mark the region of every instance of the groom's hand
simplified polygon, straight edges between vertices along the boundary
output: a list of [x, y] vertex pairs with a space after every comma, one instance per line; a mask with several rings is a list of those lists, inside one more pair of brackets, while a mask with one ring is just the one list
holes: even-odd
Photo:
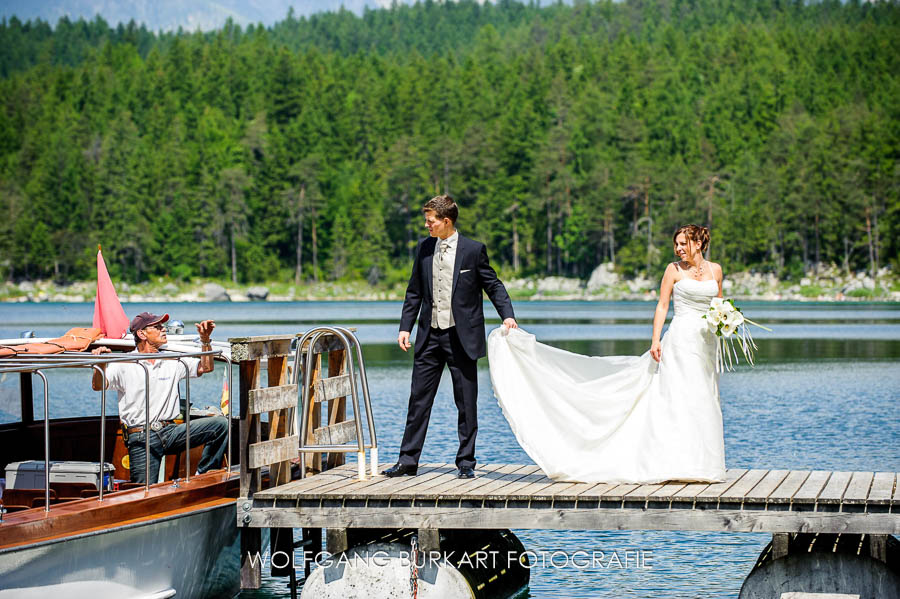
[[409, 340], [410, 336], [410, 332], [406, 331], [400, 331], [398, 338], [398, 343], [401, 349], [406, 352], [411, 346]]
[[512, 329], [518, 328], [518, 324], [514, 318], [507, 318], [503, 320], [503, 325], [507, 330]]

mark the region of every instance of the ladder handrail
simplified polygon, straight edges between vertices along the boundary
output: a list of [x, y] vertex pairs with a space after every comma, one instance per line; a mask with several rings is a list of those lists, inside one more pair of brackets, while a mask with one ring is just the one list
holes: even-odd
[[[312, 452], [350, 452], [355, 449], [358, 455], [360, 480], [365, 478], [365, 448], [371, 448], [372, 476], [377, 472], [377, 440], [362, 352], [358, 338], [350, 331], [344, 327], [332, 326], [320, 326], [306, 332], [299, 339], [297, 344], [293, 377], [295, 384], [299, 384], [301, 369], [303, 373], [303, 386], [301, 394], [301, 420], [298, 427], [295, 418], [295, 430], [299, 428], [300, 438], [300, 476], [305, 478], [306, 464], [305, 454]], [[307, 444], [310, 406], [313, 399], [311, 391], [312, 381], [312, 365], [315, 358], [315, 346], [320, 339], [328, 335], [336, 337], [341, 343], [343, 350], [343, 364], [350, 383], [357, 442], [355, 448], [352, 444], [338, 445], [329, 445]], [[355, 342], [370, 440], [370, 444], [366, 444], [362, 426], [355, 368], [350, 348]], [[306, 369], [301, 368], [302, 364], [303, 348], [306, 343], [305, 359]]]

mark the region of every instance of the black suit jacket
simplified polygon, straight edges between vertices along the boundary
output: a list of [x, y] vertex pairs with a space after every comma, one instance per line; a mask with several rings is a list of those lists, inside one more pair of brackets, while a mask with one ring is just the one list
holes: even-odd
[[[467, 355], [474, 360], [486, 355], [482, 291], [486, 293], [502, 319], [514, 318], [512, 303], [504, 286], [489, 263], [486, 245], [459, 235], [456, 250], [451, 297], [451, 307], [458, 336]], [[433, 257], [437, 242], [437, 237], [428, 237], [419, 242], [402, 310], [400, 331], [410, 331], [418, 316], [418, 327], [414, 351], [419, 352], [430, 334], [433, 303]]]

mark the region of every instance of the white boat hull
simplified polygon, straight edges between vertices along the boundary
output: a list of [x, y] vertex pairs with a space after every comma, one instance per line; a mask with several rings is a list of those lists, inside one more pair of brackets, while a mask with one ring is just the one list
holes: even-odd
[[239, 539], [234, 502], [208, 509], [47, 541], [0, 551], [0, 599], [94, 599], [117, 598], [163, 599], [169, 597], [191, 599], [232, 598], [239, 592]]

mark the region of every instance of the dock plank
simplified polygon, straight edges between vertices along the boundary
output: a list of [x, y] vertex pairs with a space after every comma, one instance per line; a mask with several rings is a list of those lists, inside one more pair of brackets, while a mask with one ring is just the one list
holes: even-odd
[[867, 504], [880, 505], [890, 504], [895, 481], [895, 477], [894, 473], [884, 472], [879, 472], [874, 475], [873, 482], [867, 498]]
[[506, 485], [519, 480], [528, 475], [533, 473], [533, 469], [525, 465], [508, 465], [496, 472], [503, 475], [476, 489], [469, 489], [462, 494], [463, 497], [488, 495], [494, 491]]
[[854, 472], [842, 498], [842, 504], [865, 504], [874, 476], [874, 472]]
[[601, 501], [608, 502], [619, 502], [623, 501], [626, 495], [640, 486], [636, 484], [620, 484], [607, 490], [601, 496]]
[[756, 469], [752, 469], [747, 472], [737, 481], [718, 496], [718, 501], [728, 503], [743, 503], [745, 498], [752, 490], [769, 472], [768, 470]]
[[604, 493], [617, 485], [614, 483], [597, 483], [578, 493], [575, 497], [576, 501], [583, 502], [581, 503], [598, 501]]
[[665, 484], [649, 495], [649, 500], [662, 501], [666, 500], [671, 501], [674, 496], [688, 486], [688, 483], [682, 482], [670, 482]]
[[774, 491], [769, 495], [768, 500], [770, 503], [783, 504], [790, 504], [794, 496], [799, 490], [810, 476], [810, 471], [791, 471], [788, 475]]
[[393, 493], [407, 487], [415, 485], [418, 481], [430, 479], [432, 475], [438, 476], [447, 472], [448, 464], [435, 464], [419, 466], [416, 476], [389, 477], [380, 475], [366, 481], [359, 481], [343, 489], [333, 489], [328, 493], [329, 497], [335, 495], [344, 495], [345, 499], [358, 500], [356, 499], [384, 498], [388, 497]]
[[694, 498], [708, 489], [711, 485], [717, 483], [707, 483], [703, 482], [701, 483], [692, 483], [686, 484], [684, 488], [673, 494], [673, 500], [682, 500], [686, 501]]
[[545, 474], [541, 473], [541, 478], [527, 485], [508, 495], [507, 499], [510, 501], [529, 501], [538, 493], [550, 487], [555, 483], [548, 477]]
[[765, 504], [769, 497], [785, 479], [789, 474], [789, 470], [769, 470], [766, 474], [752, 489], [745, 494], [744, 499], [744, 503], [758, 503]]
[[[457, 470], [455, 466], [448, 464], [447, 470], [442, 472], [437, 476], [431, 479], [427, 479], [420, 482], [413, 486], [397, 491], [392, 497], [392, 499], [426, 499], [435, 500], [440, 490], [454, 484], [458, 484], [459, 480], [456, 477]], [[496, 465], [478, 466], [476, 469], [476, 479], [490, 474], [501, 467], [501, 463]]]
[[517, 481], [495, 490], [484, 498], [495, 501], [506, 500], [515, 495], [519, 495], [520, 490], [528, 486], [537, 482], [546, 480], [552, 482], [540, 469], [539, 467], [535, 466], [533, 471], [529, 473]]
[[[746, 469], [728, 469], [726, 472], [725, 480], [721, 482], [708, 484], [704, 489], [691, 496], [697, 501], [710, 502], [717, 502], [720, 496], [742, 480], [746, 476], [751, 472]], [[679, 492], [678, 497], [683, 498], [691, 497], [686, 493]]]
[[455, 465], [451, 464], [445, 464], [423, 475], [414, 477], [410, 477], [410, 484], [396, 487], [391, 491], [391, 499], [409, 499], [420, 489], [426, 489], [442, 481], [448, 480], [448, 476], [455, 476], [457, 469]]
[[553, 501], [565, 496], [569, 493], [571, 488], [580, 483], [564, 482], [555, 482], [544, 489], [537, 491], [531, 499], [539, 501]]
[[455, 471], [445, 477], [441, 477], [441, 483], [421, 493], [420, 498], [438, 500], [442, 499], [445, 495], [448, 497], [457, 496], [470, 489], [484, 485], [502, 476], [496, 472], [502, 468], [505, 464], [486, 464], [480, 468], [476, 468], [476, 474], [475, 478], [469, 479], [460, 479], [456, 477]]
[[797, 504], [815, 504], [821, 492], [826, 485], [832, 473], [828, 471], [812, 471], [804, 482], [792, 498], [792, 503]]
[[355, 467], [352, 469], [340, 467], [330, 470], [325, 473], [317, 474], [306, 478], [288, 482], [288, 483], [267, 489], [257, 491], [253, 496], [262, 499], [273, 499], [277, 498], [282, 499], [292, 498], [309, 488], [317, 488], [321, 486], [328, 485], [338, 482], [345, 482], [348, 480], [355, 480], [357, 475]]
[[624, 499], [627, 501], [642, 501], [646, 502], [653, 493], [659, 490], [665, 485], [656, 483], [654, 484], [645, 484], [639, 486], [625, 495]]
[[581, 494], [603, 483], [574, 483], [571, 487], [567, 488], [564, 493], [559, 493], [555, 495], [555, 498], [559, 500], [565, 500], [576, 501], [580, 494]]
[[271, 490], [272, 495], [277, 495], [281, 498], [287, 498], [291, 496], [297, 499], [303, 499], [316, 498], [320, 497], [322, 493], [332, 489], [340, 489], [345, 488], [358, 482], [358, 476], [354, 475], [349, 477], [337, 479], [329, 482], [322, 480], [301, 484], [289, 489], [284, 489], [285, 485], [281, 487], [276, 487]]
[[818, 503], [823, 504], [840, 504], [842, 500], [844, 492], [852, 476], [851, 472], [842, 472], [832, 472], [828, 481], [820, 493], [818, 499]]
[[460, 499], [465, 496], [475, 494], [477, 490], [483, 488], [495, 481], [501, 479], [507, 474], [506, 470], [507, 465], [494, 464], [492, 469], [483, 476], [477, 476], [472, 479], [456, 479], [456, 485], [447, 490], [441, 492], [437, 500], [444, 501], [452, 501]]

